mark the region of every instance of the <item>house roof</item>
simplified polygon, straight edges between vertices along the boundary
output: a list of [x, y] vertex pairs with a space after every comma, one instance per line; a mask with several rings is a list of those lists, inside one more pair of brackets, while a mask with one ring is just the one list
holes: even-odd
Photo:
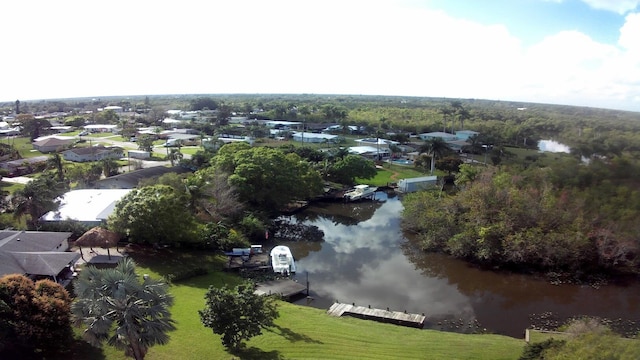
[[22, 252], [31, 251], [54, 251], [59, 250], [59, 245], [71, 236], [72, 233], [68, 232], [43, 232], [21, 231], [12, 231], [2, 230], [0, 233], [0, 251], [18, 251]]
[[293, 132], [293, 136], [300, 137], [304, 136], [306, 138], [318, 138], [331, 140], [337, 138], [338, 136], [339, 135], [323, 134], [319, 133], [301, 132]]
[[67, 150], [62, 153], [74, 153], [78, 155], [85, 155], [96, 154], [106, 152], [110, 152], [116, 150], [122, 150], [121, 148], [117, 147], [107, 147], [100, 145], [96, 145], [98, 146], [84, 147], [80, 147]]
[[398, 182], [409, 183], [413, 183], [430, 182], [434, 182], [438, 180], [438, 176], [423, 176], [425, 177], [421, 177], [409, 178], [402, 179]]
[[26, 231], [8, 231], [2, 230], [0, 233], [0, 276], [11, 274], [25, 274], [55, 276], [61, 272], [66, 266], [75, 262], [80, 257], [79, 253], [63, 251], [60, 247], [70, 236], [71, 232], [48, 232]]
[[67, 192], [60, 198], [61, 202], [59, 209], [56, 211], [51, 211], [39, 218], [43, 221], [62, 221], [71, 219], [87, 223], [93, 223], [100, 222], [106, 219], [112, 212], [116, 202], [123, 198], [131, 189], [82, 189]]
[[26, 164], [34, 164], [38, 163], [45, 162], [49, 159], [49, 156], [44, 155], [42, 156], [38, 156], [30, 158], [26, 158], [8, 161], [2, 163], [4, 166], [9, 167], [15, 167], [22, 166]]
[[393, 145], [399, 144], [399, 142], [391, 140], [380, 138], [366, 138], [362, 139], [356, 139], [355, 142], [357, 142], [361, 144], [369, 144], [376, 145], [378, 144], [388, 146], [386, 145], [395, 144]]
[[0, 266], [0, 274], [13, 274], [11, 273], [38, 275], [55, 276], [59, 274], [66, 266], [76, 261], [80, 258], [80, 254], [76, 252], [0, 252], [0, 260], [2, 263]]
[[74, 140], [70, 139], [61, 139], [53, 137], [52, 137], [31, 143], [35, 146], [64, 146], [69, 144]]
[[388, 153], [389, 150], [386, 148], [379, 148], [371, 146], [355, 146], [353, 147], [349, 147], [348, 149], [350, 153], [359, 154], [357, 155], [374, 154], [381, 154]]
[[457, 137], [453, 134], [451, 134], [444, 132], [432, 132], [428, 133], [424, 133], [419, 135], [428, 137], [437, 138], [448, 139]]
[[179, 166], [170, 167], [160, 166], [152, 166], [154, 167], [145, 168], [109, 177], [96, 182], [96, 187], [101, 188], [110, 188], [109, 184], [113, 185], [117, 181], [117, 188], [124, 189], [131, 189], [137, 187], [139, 182], [144, 179], [155, 178], [168, 173], [177, 173], [179, 174], [189, 172], [191, 171], [189, 169]]
[[167, 136], [172, 139], [191, 140], [196, 139], [200, 137], [201, 136], [197, 134], [177, 133], [172, 133]]

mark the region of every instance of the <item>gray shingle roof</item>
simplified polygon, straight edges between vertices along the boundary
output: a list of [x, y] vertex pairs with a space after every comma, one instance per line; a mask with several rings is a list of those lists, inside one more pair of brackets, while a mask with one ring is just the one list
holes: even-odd
[[62, 248], [71, 234], [70, 232], [52, 232], [10, 231], [2, 230], [0, 233], [0, 276], [11, 274], [22, 274], [56, 276], [68, 265], [76, 261], [80, 256], [77, 252], [68, 252]]

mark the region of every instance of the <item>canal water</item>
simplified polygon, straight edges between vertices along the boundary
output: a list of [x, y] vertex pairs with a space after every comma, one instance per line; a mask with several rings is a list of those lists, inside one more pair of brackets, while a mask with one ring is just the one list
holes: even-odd
[[289, 217], [289, 221], [318, 226], [324, 233], [324, 242], [278, 242], [290, 247], [297, 264], [296, 280], [304, 284], [308, 280], [310, 284], [310, 297], [297, 300], [298, 304], [328, 309], [333, 302], [353, 303], [363, 306], [425, 314], [427, 318], [426, 328], [463, 332], [486, 332], [502, 334], [519, 338], [524, 336], [524, 330], [533, 325], [540, 327], [552, 326], [574, 316], [587, 315], [611, 319], [618, 324], [624, 323], [629, 328], [634, 328], [640, 317], [640, 285], [636, 282], [595, 286], [566, 284], [555, 285], [546, 280], [525, 275], [481, 270], [464, 262], [439, 254], [428, 254], [418, 250], [414, 242], [403, 235], [400, 226], [402, 203], [394, 193], [377, 192], [376, 200], [353, 203], [320, 203]]

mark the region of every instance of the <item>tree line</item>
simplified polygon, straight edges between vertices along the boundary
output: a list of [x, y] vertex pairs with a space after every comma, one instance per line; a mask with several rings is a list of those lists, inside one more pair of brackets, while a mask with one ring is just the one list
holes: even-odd
[[408, 195], [404, 200], [403, 227], [416, 234], [423, 248], [430, 251], [441, 251], [482, 264], [517, 269], [521, 271], [553, 271], [568, 272], [578, 277], [602, 272], [619, 273], [637, 273], [640, 257], [640, 240], [637, 236], [639, 228], [636, 220], [640, 214], [640, 195], [637, 191], [637, 180], [640, 164], [634, 157], [623, 156], [612, 159], [593, 159], [587, 163], [569, 157], [548, 167], [532, 167], [525, 169], [515, 166], [490, 167], [482, 170], [469, 165], [462, 165], [456, 181], [460, 190], [451, 194], [436, 192], [421, 192]]

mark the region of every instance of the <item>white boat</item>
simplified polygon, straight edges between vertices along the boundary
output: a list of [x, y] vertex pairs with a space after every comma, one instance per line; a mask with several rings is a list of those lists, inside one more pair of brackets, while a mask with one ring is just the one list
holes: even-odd
[[354, 201], [366, 198], [373, 197], [374, 193], [377, 191], [377, 187], [373, 187], [368, 185], [356, 185], [354, 188], [346, 192], [345, 192], [344, 196], [345, 200], [350, 201]]
[[289, 247], [280, 245], [273, 248], [270, 253], [272, 266], [274, 272], [279, 273], [285, 275], [296, 272], [296, 267], [294, 259]]

